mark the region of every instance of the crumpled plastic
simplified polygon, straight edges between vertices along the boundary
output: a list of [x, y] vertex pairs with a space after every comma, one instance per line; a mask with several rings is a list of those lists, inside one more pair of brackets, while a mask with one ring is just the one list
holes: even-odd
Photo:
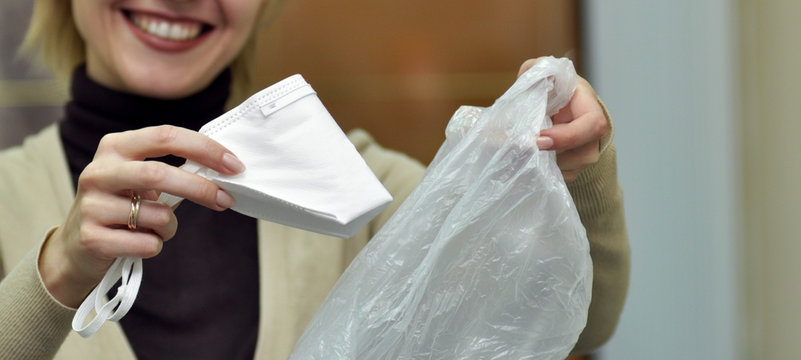
[[586, 324], [591, 295], [592, 267], [587, 237], [552, 151], [540, 151], [535, 144], [540, 130], [551, 126], [551, 116], [568, 103], [578, 81], [572, 63], [566, 59], [545, 58], [521, 76], [490, 108], [462, 107], [454, 115], [446, 128], [446, 139], [416, 189], [348, 267], [321, 306], [292, 351], [291, 359], [565, 359]]

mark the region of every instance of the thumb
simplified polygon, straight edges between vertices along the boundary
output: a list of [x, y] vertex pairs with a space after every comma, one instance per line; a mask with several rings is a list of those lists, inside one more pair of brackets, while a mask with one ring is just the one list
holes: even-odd
[[521, 76], [524, 73], [540, 61], [545, 58], [545, 56], [541, 56], [541, 57], [530, 59], [524, 61], [519, 70], [517, 77]]

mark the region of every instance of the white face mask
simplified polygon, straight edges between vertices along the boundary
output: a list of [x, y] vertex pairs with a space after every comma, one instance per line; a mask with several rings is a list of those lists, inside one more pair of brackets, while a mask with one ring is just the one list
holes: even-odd
[[346, 238], [351, 236], [382, 210], [392, 199], [325, 108], [310, 85], [299, 75], [294, 75], [256, 94], [234, 109], [203, 126], [199, 132], [229, 148], [248, 168], [242, 173], [234, 176], [225, 176], [190, 161], [182, 168], [212, 180], [234, 197], [237, 203], [232, 209], [246, 215], [324, 234]]
[[[203, 126], [199, 132], [215, 140], [233, 152], [247, 166], [244, 172], [234, 176], [227, 176], [190, 161], [181, 167], [185, 170], [203, 176], [213, 181], [237, 200], [232, 209], [246, 215], [328, 235], [349, 238], [388, 205], [392, 198], [367, 165], [325, 108], [310, 85], [299, 75], [294, 75], [257, 93], [235, 108]], [[83, 336], [88, 337], [97, 331], [106, 319], [119, 320], [130, 308], [137, 293], [141, 276], [141, 258], [117, 259], [101, 282], [80, 306], [73, 320], [73, 329]], [[103, 298], [106, 293], [120, 277], [122, 284], [113, 300], [103, 304]], [[174, 206], [183, 199], [163, 193], [158, 201]], [[88, 325], [82, 326], [94, 307], [96, 315]]]

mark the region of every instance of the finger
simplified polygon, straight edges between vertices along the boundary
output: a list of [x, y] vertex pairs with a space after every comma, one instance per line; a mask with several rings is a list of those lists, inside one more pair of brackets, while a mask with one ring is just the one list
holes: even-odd
[[556, 150], [557, 153], [576, 148], [591, 143], [595, 143], [605, 134], [607, 127], [607, 123], [603, 113], [587, 113], [570, 122], [566, 123], [557, 124], [550, 128], [544, 129], [540, 132], [540, 137], [549, 138], [553, 142], [538, 141], [538, 144], [543, 143], [550, 145], [546, 148], [539, 148], [542, 150]]
[[600, 103], [598, 101], [596, 93], [589, 83], [583, 78], [580, 77], [575, 91], [569, 103], [556, 114], [553, 118], [554, 124], [571, 122], [576, 118], [589, 113], [603, 113]]
[[[172, 210], [169, 206], [153, 201], [141, 199], [139, 204], [139, 208], [136, 212], [136, 227], [137, 231], [151, 231], [155, 233], [165, 242], [174, 236], [177, 229], [177, 219]], [[129, 217], [134, 210], [132, 208], [133, 200], [129, 198], [117, 196], [108, 196], [101, 199], [95, 197], [84, 200], [84, 206], [93, 210], [95, 222], [110, 227], [128, 229]]]
[[[153, 201], [143, 201], [140, 203], [140, 207], [136, 221], [137, 227], [137, 231], [150, 231], [154, 232], [165, 242], [172, 238], [176, 234], [178, 222], [173, 210], [169, 206]], [[128, 217], [125, 218], [127, 223]]]
[[160, 194], [156, 191], [152, 190], [147, 190], [143, 191], [137, 191], [136, 194], [140, 195], [143, 200], [150, 200], [154, 201], [158, 199], [159, 195]]
[[156, 233], [133, 231], [126, 229], [116, 229], [96, 224], [90, 224], [85, 226], [82, 232], [81, 246], [85, 248], [87, 252], [99, 258], [108, 259], [114, 259], [120, 257], [129, 257], [150, 258], [156, 256], [163, 249], [163, 241]]
[[568, 170], [566, 171], [562, 171], [562, 176], [566, 183], [568, 183], [574, 181], [578, 176], [580, 172], [580, 170]]
[[102, 190], [123, 195], [128, 194], [128, 189], [143, 190], [151, 189], [160, 192], [164, 192], [188, 199], [199, 204], [214, 210], [224, 210], [234, 205], [234, 199], [214, 183], [203, 177], [157, 161], [128, 161], [111, 166], [102, 166], [105, 164], [97, 164], [84, 170], [85, 179], [83, 183], [91, 181], [94, 185]]
[[139, 160], [159, 157], [167, 155], [174, 155], [200, 163], [221, 173], [230, 175], [243, 172], [245, 167], [232, 152], [217, 142], [202, 134], [184, 128], [164, 125], [117, 133], [109, 134], [103, 137], [98, 147], [98, 154], [104, 154], [110, 151], [128, 160]]
[[597, 143], [589, 143], [573, 150], [563, 152], [563, 153], [557, 155], [556, 160], [560, 170], [565, 171], [581, 170], [597, 162], [600, 157]]
[[544, 56], [542, 57], [535, 58], [533, 59], [529, 59], [523, 62], [521, 66], [517, 75], [518, 77], [520, 76], [540, 61], [545, 58]]

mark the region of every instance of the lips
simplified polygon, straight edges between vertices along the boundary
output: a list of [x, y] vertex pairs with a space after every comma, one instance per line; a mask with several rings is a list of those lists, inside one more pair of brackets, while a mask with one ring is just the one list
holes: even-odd
[[192, 48], [198, 45], [214, 28], [210, 25], [199, 21], [188, 19], [177, 19], [143, 12], [124, 10], [123, 14], [135, 35], [147, 45], [161, 51], [184, 51]]

